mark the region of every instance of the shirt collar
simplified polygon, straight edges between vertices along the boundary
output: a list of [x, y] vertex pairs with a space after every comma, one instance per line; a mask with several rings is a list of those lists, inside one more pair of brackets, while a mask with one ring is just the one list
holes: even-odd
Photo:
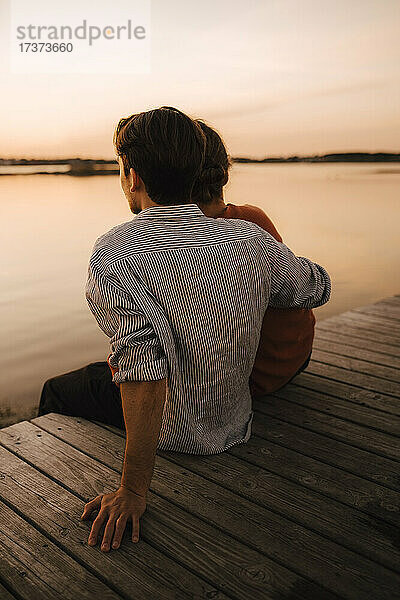
[[135, 217], [137, 219], [188, 219], [201, 217], [205, 216], [197, 204], [193, 203], [185, 204], [166, 206], [151, 206], [141, 210]]

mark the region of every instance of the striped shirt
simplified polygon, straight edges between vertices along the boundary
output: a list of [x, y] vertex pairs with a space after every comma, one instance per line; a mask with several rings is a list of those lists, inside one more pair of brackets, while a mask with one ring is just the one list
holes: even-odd
[[110, 339], [110, 365], [119, 370], [113, 376], [113, 382], [167, 379], [167, 391], [157, 449], [199, 454], [212, 454], [222, 452], [235, 444], [247, 442], [250, 437], [253, 415], [249, 381], [258, 346], [262, 322], [267, 306], [312, 308], [323, 305], [329, 300], [331, 289], [330, 277], [324, 268], [304, 257], [298, 257], [286, 246], [256, 224], [238, 219], [212, 218], [205, 216], [197, 205], [149, 206], [129, 221], [118, 225], [97, 239], [89, 262], [86, 295], [87, 302], [99, 326]]

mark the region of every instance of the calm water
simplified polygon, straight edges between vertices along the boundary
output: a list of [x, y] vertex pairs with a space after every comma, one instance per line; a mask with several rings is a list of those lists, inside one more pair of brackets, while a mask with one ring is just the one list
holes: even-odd
[[[92, 361], [104, 360], [108, 352], [108, 340], [98, 328], [86, 304], [84, 293], [87, 264], [95, 239], [114, 225], [133, 218], [119, 189], [118, 177], [73, 178], [66, 176], [26, 176], [0, 177], [0, 208], [3, 226], [1, 242], [1, 284], [0, 299], [2, 320], [0, 390], [0, 427], [36, 415], [41, 387], [47, 378], [82, 366]], [[228, 201], [239, 204], [251, 203], [265, 209], [286, 243], [298, 256], [306, 256], [327, 268], [334, 284], [329, 304], [314, 310], [317, 320], [322, 319], [400, 292], [399, 270], [400, 172], [396, 165], [340, 164], [284, 164], [280, 165], [242, 165], [234, 167], [226, 196]]]

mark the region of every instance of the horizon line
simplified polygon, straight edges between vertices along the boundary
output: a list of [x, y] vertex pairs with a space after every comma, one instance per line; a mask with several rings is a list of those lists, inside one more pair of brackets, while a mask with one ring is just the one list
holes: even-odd
[[[350, 151], [332, 151], [319, 154], [306, 154], [266, 155], [263, 157], [241, 155], [229, 157], [233, 161], [249, 160], [263, 162], [261, 161], [281, 159], [285, 160], [292, 159], [298, 159], [321, 158], [332, 156], [349, 156], [353, 155], [374, 156], [379, 155], [400, 156], [400, 150], [395, 151], [391, 150], [381, 150], [373, 151], [354, 150]], [[41, 160], [44, 163], [49, 163], [53, 161], [57, 163], [73, 161], [81, 161], [105, 163], [118, 163], [117, 158], [91, 158], [83, 156], [45, 157], [36, 158], [23, 156], [17, 157], [14, 156], [10, 157], [4, 156], [0, 158], [0, 164], [6, 161], [18, 162], [17, 161], [40, 163]]]

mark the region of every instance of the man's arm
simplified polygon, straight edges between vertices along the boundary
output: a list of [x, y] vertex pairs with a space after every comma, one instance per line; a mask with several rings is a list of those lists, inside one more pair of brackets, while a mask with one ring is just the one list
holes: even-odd
[[120, 385], [122, 401], [122, 405], [126, 430], [126, 443], [121, 482], [121, 486], [145, 497], [149, 488], [154, 468], [157, 445], [161, 426], [163, 409], [166, 396], [166, 378], [155, 381], [126, 381]]
[[154, 468], [157, 445], [161, 427], [163, 407], [165, 402], [166, 392], [166, 378], [155, 381], [127, 381], [121, 384], [121, 393], [126, 432], [125, 454], [120, 487], [114, 492], [98, 496], [86, 505], [81, 519], [86, 519], [94, 509], [100, 509], [98, 515], [93, 523], [88, 541], [89, 545], [95, 545], [101, 528], [106, 525], [101, 546], [102, 551], [109, 551], [111, 544], [114, 549], [119, 547], [124, 533], [127, 521], [132, 520], [132, 541], [136, 543], [139, 539], [139, 521], [146, 508], [147, 494], [150, 484]]
[[118, 549], [128, 520], [132, 519], [132, 541], [136, 542], [139, 538], [139, 520], [146, 508], [146, 498], [154, 467], [156, 450], [161, 427], [163, 408], [166, 397], [166, 381], [168, 373], [167, 359], [159, 339], [135, 295], [129, 288], [129, 279], [125, 290], [115, 277], [111, 281], [105, 270], [100, 257], [94, 254], [89, 264], [86, 298], [99, 326], [110, 339], [111, 352], [110, 361], [118, 370], [113, 376], [113, 382], [120, 384], [122, 405], [127, 435], [122, 477], [120, 487], [115, 491], [108, 494], [101, 494], [86, 504], [81, 518], [85, 519], [96, 509], [100, 510], [91, 529], [88, 541], [89, 545], [95, 545], [101, 528], [105, 524], [104, 534], [101, 549], [107, 551], [112, 547]]
[[270, 235], [266, 234], [261, 241], [266, 249], [271, 270], [269, 306], [277, 308], [315, 308], [328, 302], [331, 294], [331, 279], [325, 268], [305, 257], [296, 256], [288, 246], [276, 240]]

